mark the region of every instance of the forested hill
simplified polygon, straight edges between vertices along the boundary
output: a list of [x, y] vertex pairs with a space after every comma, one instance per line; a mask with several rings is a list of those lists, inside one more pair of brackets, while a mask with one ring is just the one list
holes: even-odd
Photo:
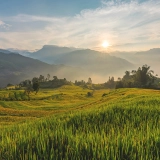
[[17, 84], [23, 80], [32, 78], [41, 74], [46, 75], [48, 74], [60, 76], [64, 78], [65, 76], [68, 77], [72, 78], [72, 75], [76, 76], [76, 70], [80, 70], [79, 71], [81, 75], [81, 70], [76, 68], [71, 67], [62, 65], [52, 65], [30, 58], [17, 54], [13, 53], [9, 54], [3, 53], [0, 52], [0, 87], [4, 87], [5, 86], [9, 83]]
[[25, 57], [21, 55], [12, 53], [10, 54], [0, 53], [0, 87], [4, 86], [8, 83], [15, 83], [19, 82], [24, 79], [32, 77], [35, 75], [37, 75], [40, 73], [44, 73], [53, 70], [54, 67], [38, 60], [30, 59], [32, 58]]

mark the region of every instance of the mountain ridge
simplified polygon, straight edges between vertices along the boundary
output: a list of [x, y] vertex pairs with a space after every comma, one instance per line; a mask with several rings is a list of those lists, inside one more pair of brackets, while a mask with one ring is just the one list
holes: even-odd
[[4, 87], [9, 83], [17, 84], [26, 79], [31, 79], [34, 77], [39, 77], [40, 74], [47, 76], [48, 73], [52, 75], [61, 76], [59, 77], [68, 78], [73, 78], [71, 74], [72, 73], [77, 71], [75, 70], [79, 70], [81, 73], [81, 69], [79, 68], [73, 68], [69, 66], [61, 65], [51, 65], [32, 58], [23, 56], [19, 54], [12, 53], [8, 54], [4, 53], [0, 53], [0, 87]]
[[[44, 45], [43, 48], [37, 51], [29, 54], [27, 57], [17, 53], [13, 53], [10, 51], [4, 50], [0, 50], [6, 53], [0, 53], [0, 82], [1, 84], [3, 79], [5, 86], [8, 80], [15, 79], [14, 83], [26, 78], [28, 79], [34, 76], [38, 76], [41, 74], [47, 75], [47, 73], [66, 78], [73, 81], [77, 79], [87, 79], [87, 77], [92, 77], [96, 80], [105, 82], [109, 76], [114, 76], [118, 77], [124, 74], [125, 71], [134, 69], [136, 63], [136, 66], [141, 66], [145, 64], [151, 65], [158, 64], [157, 59], [159, 60], [159, 57], [148, 54], [152, 52], [158, 56], [160, 48], [154, 48], [147, 51], [133, 53], [135, 52], [125, 52], [124, 55], [119, 52], [113, 54], [111, 53], [105, 53], [89, 49], [81, 49], [48, 45]], [[36, 53], [36, 56], [40, 53], [39, 57], [32, 57], [30, 56], [34, 53]], [[50, 61], [50, 63], [47, 63], [48, 58]], [[155, 61], [151, 62], [152, 58]], [[45, 52], [46, 49], [49, 52]], [[141, 52], [143, 54], [137, 54]], [[7, 58], [4, 59], [5, 55]]]

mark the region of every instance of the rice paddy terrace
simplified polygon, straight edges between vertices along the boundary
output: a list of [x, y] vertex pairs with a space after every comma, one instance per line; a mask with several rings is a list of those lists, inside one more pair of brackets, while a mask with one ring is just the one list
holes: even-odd
[[104, 90], [95, 90], [92, 97], [88, 97], [87, 93], [92, 91], [88, 89], [84, 89], [77, 86], [65, 86], [55, 89], [44, 89], [39, 91], [37, 95], [31, 93], [29, 101], [23, 90], [0, 90], [0, 159], [5, 160], [62, 160], [60, 159], [69, 160], [88, 160], [92, 159], [107, 160], [160, 160], [160, 91], [156, 90], [138, 89], [126, 89]]

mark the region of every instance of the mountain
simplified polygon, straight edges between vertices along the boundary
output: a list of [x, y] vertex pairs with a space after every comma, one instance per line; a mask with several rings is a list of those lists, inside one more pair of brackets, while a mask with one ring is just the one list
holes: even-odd
[[0, 49], [0, 52], [3, 53], [7, 54], [12, 53], [8, 50]]
[[139, 52], [136, 53], [137, 56], [146, 56], [153, 57], [157, 56], [160, 57], [160, 48], [154, 48], [147, 51], [143, 51]]
[[[19, 50], [20, 54], [24, 54], [30, 57], [31, 58], [37, 59], [46, 63], [53, 64], [63, 64], [66, 66], [71, 66], [72, 68], [76, 67], [80, 68], [85, 72], [82, 74], [99, 75], [103, 76], [104, 74], [108, 76], [124, 72], [124, 70], [132, 68], [133, 70], [133, 64], [127, 61], [123, 58], [118, 58], [118, 57], [107, 54], [100, 52], [88, 49], [81, 49], [65, 47], [61, 47], [53, 45], [44, 45], [43, 48], [37, 51], [32, 53], [25, 51], [23, 51]], [[11, 49], [9, 50], [15, 52], [17, 51], [18, 53], [18, 49]]]
[[159, 64], [160, 60], [160, 48], [153, 48], [155, 49], [151, 49], [147, 51], [137, 52], [135, 55], [136, 59], [140, 60], [138, 61], [145, 63], [143, 62], [148, 63], [152, 65]]
[[89, 73], [89, 75], [98, 75], [102, 76], [106, 75], [106, 76], [118, 74], [120, 74], [116, 76], [122, 75], [119, 72], [124, 73], [126, 69], [134, 68], [133, 67], [134, 65], [126, 60], [122, 58], [120, 58], [106, 54], [96, 51], [88, 49], [81, 49], [64, 47], [44, 45], [43, 48], [38, 51], [31, 54], [30, 53], [30, 57], [40, 60], [47, 63], [54, 64], [63, 64], [69, 66], [76, 67], [80, 67], [85, 73]]
[[124, 59], [113, 56], [108, 55], [110, 54], [105, 54], [100, 52], [88, 49], [83, 49], [85, 50], [79, 50], [70, 52], [60, 56], [56, 61], [56, 64], [61, 64], [68, 65], [76, 67], [80, 67], [87, 71], [92, 75], [107, 76], [111, 75], [115, 75], [115, 76], [121, 72], [122, 73], [124, 73], [126, 69], [130, 69], [131, 67], [133, 70], [133, 64]]
[[5, 87], [8, 83], [17, 84], [26, 79], [31, 79], [34, 77], [40, 77], [38, 76], [42, 74], [46, 77], [49, 72], [52, 78], [54, 74], [55, 75], [61, 78], [66, 78], [70, 80], [73, 80], [75, 76], [79, 77], [78, 76], [76, 73], [77, 70], [79, 70], [81, 75], [84, 72], [79, 68], [75, 68], [67, 66], [61, 65], [52, 65], [30, 58], [18, 54], [12, 53], [8, 54], [0, 52], [0, 87]]
[[[8, 48], [7, 50], [13, 53], [17, 53], [21, 55], [29, 57], [29, 56], [32, 52], [27, 50], [23, 50], [12, 48]], [[4, 52], [3, 51], [3, 53], [4, 53]]]
[[43, 48], [37, 51], [32, 53], [29, 55], [31, 58], [38, 59], [42, 61], [50, 64], [54, 64], [57, 58], [58, 57], [63, 54], [68, 53], [72, 51], [77, 50], [76, 48], [61, 47], [53, 45], [47, 45], [43, 46]]
[[34, 76], [38, 76], [41, 72], [43, 73], [48, 71], [51, 70], [52, 67], [47, 64], [44, 63], [39, 61], [40, 60], [36, 60], [29, 58], [25, 57], [21, 55], [13, 53], [7, 54], [1, 52], [0, 55], [0, 87], [4, 87], [6, 84], [11, 83], [18, 83], [21, 81], [25, 79], [31, 78]]
[[141, 63], [149, 65], [151, 68], [155, 73], [156, 74], [160, 75], [160, 68], [159, 70], [160, 66], [160, 48], [154, 48], [147, 51], [139, 52], [138, 51], [135, 55], [135, 56], [137, 60], [137, 62], [140, 64]]
[[160, 75], [160, 69], [159, 71], [160, 65], [160, 48], [154, 48], [146, 51], [132, 52], [113, 52], [109, 54], [113, 55], [118, 56], [118, 57], [123, 58], [129, 61], [135, 65], [135, 66], [137, 70], [139, 66], [140, 67], [145, 64], [146, 64], [151, 67], [151, 68], [155, 73], [156, 74]]

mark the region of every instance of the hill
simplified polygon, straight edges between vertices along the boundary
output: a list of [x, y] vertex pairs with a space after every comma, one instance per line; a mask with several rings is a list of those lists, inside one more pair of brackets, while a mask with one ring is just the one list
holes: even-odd
[[0, 53], [4, 53], [8, 54], [12, 53], [12, 52], [8, 50], [0, 49]]
[[54, 64], [56, 61], [57, 57], [58, 57], [63, 54], [76, 50], [78, 49], [66, 47], [61, 47], [54, 45], [44, 45], [43, 48], [35, 52], [29, 54], [31, 55], [28, 55], [32, 58], [38, 59], [42, 61], [50, 64]]
[[151, 49], [147, 51], [137, 52], [136, 55], [139, 56], [150, 56], [155, 57], [156, 56], [160, 57], [160, 48], [154, 48], [152, 49]]
[[89, 73], [103, 76], [106, 75], [116, 75], [120, 73], [121, 72], [123, 73], [126, 69], [133, 68], [134, 65], [126, 60], [121, 58], [120, 58], [96, 51], [88, 49], [83, 49], [85, 50], [81, 50], [73, 51], [71, 52], [61, 56], [56, 60], [56, 64], [61, 64], [74, 66], [79, 67], [81, 67], [88, 71]]
[[138, 51], [135, 55], [136, 60], [137, 58], [137, 63], [141, 64], [139, 63], [148, 64], [150, 66], [151, 66], [152, 69], [155, 73], [156, 74], [160, 75], [160, 69], [159, 71], [160, 65], [160, 48], [154, 48], [147, 51], [139, 52]]
[[155, 70], [155, 74], [156, 74], [160, 75], [160, 71], [159, 69], [160, 65], [159, 61], [160, 63], [160, 48], [154, 48], [146, 51], [132, 52], [121, 52], [115, 51], [117, 52], [111, 52], [110, 55], [114, 55], [118, 57], [123, 58], [134, 64], [137, 69], [140, 65], [141, 66], [145, 64], [149, 65], [154, 72]]
[[34, 76], [38, 76], [41, 72], [42, 74], [47, 72], [47, 73], [53, 69], [53, 67], [45, 63], [38, 61], [40, 60], [35, 60], [18, 54], [12, 53], [8, 54], [2, 53], [0, 53], [0, 87], [3, 87], [7, 85], [5, 84], [12, 83], [18, 83], [23, 80], [26, 79], [32, 78]]
[[45, 76], [49, 73], [52, 77], [54, 75], [59, 76], [63, 78], [69, 78], [69, 80], [73, 79], [75, 76], [79, 76], [76, 73], [77, 70], [79, 70], [81, 75], [81, 69], [79, 69], [63, 65], [52, 65], [27, 57], [18, 54], [12, 53], [8, 54], [2, 53], [0, 53], [0, 87], [3, 87], [10, 83], [16, 84], [26, 79], [30, 79], [34, 77], [39, 77], [40, 73], [41, 74]]
[[[27, 50], [23, 50], [11, 48], [8, 48], [7, 50], [13, 53], [17, 53], [24, 56], [29, 57], [29, 56], [32, 52]], [[3, 51], [3, 53], [4, 53], [4, 52]]]
[[[88, 49], [78, 49], [65, 47], [51, 46], [47, 46], [47, 45], [38, 51], [31, 54], [30, 53], [30, 57], [35, 58], [47, 63], [54, 64], [61, 64], [74, 67], [78, 67], [82, 69], [84, 75], [89, 75], [102, 82], [102, 76], [105, 77], [104, 82], [106, 78], [107, 80], [110, 75], [119, 76], [127, 70], [132, 69], [134, 65], [128, 61], [122, 58], [117, 57], [109, 55], [110, 54], [104, 54], [104, 53]], [[86, 79], [87, 77], [82, 75], [78, 77], [81, 77]]]
[[[43, 48], [36, 52], [30, 53], [24, 51], [23, 54], [28, 54], [29, 58], [23, 56], [18, 54], [12, 53], [8, 55], [1, 55], [1, 65], [4, 67], [1, 67], [1, 81], [2, 81], [0, 86], [4, 86], [8, 83], [13, 83], [21, 81], [22, 79], [31, 78], [34, 76], [38, 76], [41, 74], [47, 75], [49, 72], [49, 74], [58, 76], [62, 78], [66, 78], [71, 81], [80, 80], [87, 80], [89, 76], [93, 79], [94, 83], [102, 83], [108, 80], [108, 76], [116, 76], [116, 77], [120, 76], [127, 70], [134, 69], [133, 64], [122, 58], [120, 58], [89, 49], [78, 49], [65, 47], [51, 46], [46, 45]], [[13, 48], [12, 51], [16, 51]], [[51, 64], [47, 64], [48, 61]], [[5, 63], [5, 68], [4, 66]]]

